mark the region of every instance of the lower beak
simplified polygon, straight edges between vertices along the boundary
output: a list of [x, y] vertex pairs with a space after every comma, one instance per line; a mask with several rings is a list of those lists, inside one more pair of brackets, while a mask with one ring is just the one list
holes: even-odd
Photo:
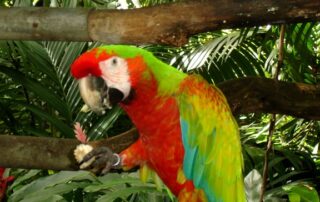
[[105, 110], [105, 108], [103, 104], [102, 95], [105, 90], [106, 92], [107, 87], [103, 79], [98, 77], [90, 76], [89, 76], [79, 79], [79, 87], [81, 96], [85, 103], [86, 104], [88, 105], [91, 110], [99, 114], [103, 113]]
[[84, 101], [89, 107], [90, 109], [96, 113], [100, 114], [104, 114], [105, 110], [105, 109], [109, 109], [114, 105], [122, 101], [124, 94], [116, 88], [112, 88], [108, 87], [106, 83], [101, 77], [88, 76], [83, 78], [79, 79], [79, 85], [80, 93]]

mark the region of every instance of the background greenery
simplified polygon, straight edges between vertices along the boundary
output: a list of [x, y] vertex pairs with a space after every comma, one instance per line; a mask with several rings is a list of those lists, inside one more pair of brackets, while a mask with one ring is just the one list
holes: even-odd
[[[81, 112], [83, 104], [80, 98], [76, 83], [69, 73], [70, 65], [82, 52], [102, 44], [95, 43], [13, 41], [0, 41], [0, 134], [60, 137], [73, 138], [72, 126], [77, 120], [84, 126], [91, 140], [112, 136], [129, 129], [132, 125], [127, 116], [117, 107], [112, 109], [104, 116]], [[188, 44], [179, 48], [175, 48], [156, 45], [142, 46], [164, 61], [188, 73], [199, 73], [211, 83], [219, 83], [226, 80], [249, 76], [271, 77], [277, 65], [279, 26], [263, 26], [251, 28], [226, 30], [204, 33], [191, 37]], [[155, 176], [150, 178], [147, 183], [142, 183], [138, 178], [137, 172], [117, 174], [113, 173], [99, 178], [85, 171], [71, 172], [55, 172], [51, 171], [15, 169], [9, 172], [17, 177], [6, 193], [9, 201], [151, 201], [172, 201], [176, 200]], [[274, 147], [270, 159], [267, 192], [265, 197], [266, 201], [320, 201], [315, 190], [319, 190], [320, 167], [319, 152], [320, 121], [298, 119], [290, 116], [277, 115], [276, 129], [273, 137]], [[320, 80], [320, 23], [302, 23], [286, 25], [284, 63], [279, 79], [286, 81], [319, 84]], [[258, 197], [262, 170], [269, 123], [269, 114], [247, 114], [236, 117], [240, 126], [245, 164], [244, 176], [250, 200], [254, 201]], [[17, 6], [130, 8], [154, 5], [173, 1], [167, 0], [65, 0], [43, 0], [39, 1], [25, 0], [1, 0], [0, 5], [7, 7]]]

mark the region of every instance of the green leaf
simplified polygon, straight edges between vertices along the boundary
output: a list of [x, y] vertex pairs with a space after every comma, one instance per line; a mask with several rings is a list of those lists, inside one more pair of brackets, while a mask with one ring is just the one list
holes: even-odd
[[25, 181], [30, 180], [35, 176], [41, 173], [41, 170], [31, 169], [33, 170], [30, 170], [25, 174], [18, 178], [14, 180], [13, 184], [10, 187], [10, 189], [15, 189], [15, 187], [22, 185]]
[[317, 190], [313, 187], [308, 184], [304, 183], [292, 183], [282, 187], [282, 189], [288, 193], [290, 201], [291, 202], [301, 201], [302, 202], [319, 202], [319, 196]]
[[[37, 106], [31, 105], [21, 101], [10, 99], [8, 99], [0, 98], [0, 100], [10, 100], [10, 101], [23, 106], [27, 109], [31, 111], [40, 118], [49, 122], [63, 134], [68, 137], [74, 137], [74, 133], [72, 128], [60, 120], [54, 115], [49, 114], [45, 111]], [[39, 133], [39, 132], [40, 131], [36, 132]]]
[[58, 129], [59, 129], [61, 133], [65, 135], [67, 137], [73, 137], [74, 135], [74, 133], [71, 127], [67, 125], [63, 122], [54, 116], [50, 114], [49, 114], [41, 109], [35, 106], [29, 105], [24, 103], [20, 103], [20, 104], [25, 106], [27, 109], [31, 111], [36, 115], [45, 120], [49, 122], [53, 125]]
[[52, 197], [55, 199], [56, 198], [54, 195], [67, 193], [71, 191], [76, 188], [88, 186], [91, 183], [97, 182], [97, 178], [89, 172], [85, 171], [61, 171], [59, 173], [38, 179], [24, 186], [18, 190], [13, 193], [9, 198], [8, 202], [23, 201], [21, 200], [28, 201], [43, 201]]
[[144, 186], [137, 186], [133, 187], [129, 187], [122, 189], [116, 190], [118, 191], [108, 193], [104, 195], [99, 198], [98, 198], [97, 202], [113, 201], [118, 198], [124, 199], [124, 200], [132, 194], [136, 193], [145, 192], [154, 192], [155, 190], [155, 188], [148, 187]]
[[89, 192], [94, 192], [111, 189], [111, 188], [116, 186], [119, 187], [118, 185], [123, 185], [123, 187], [126, 183], [138, 185], [143, 185], [143, 182], [142, 184], [141, 180], [133, 178], [131, 179], [123, 179], [119, 178], [117, 179], [113, 179], [112, 181], [104, 182], [103, 184], [93, 185], [87, 186], [84, 190], [84, 191]]
[[0, 67], [0, 71], [4, 73], [10, 77], [16, 82], [22, 85], [28, 89], [28, 90], [33, 92], [41, 99], [50, 105], [62, 115], [67, 119], [70, 117], [68, 108], [65, 102], [58, 97], [55, 93], [51, 91], [40, 83], [30, 78], [28, 78], [20, 72], [19, 71], [8, 68], [1, 66]]
[[94, 124], [92, 128], [88, 133], [88, 137], [90, 137], [90, 140], [95, 140], [102, 137], [106, 135], [107, 130], [111, 128], [114, 123], [122, 112], [122, 110], [119, 106], [115, 106], [109, 111], [98, 121]]
[[[50, 193], [45, 193], [40, 191], [39, 193], [35, 194], [33, 194], [27, 198], [22, 199], [20, 202], [52, 202], [68, 202], [61, 195], [57, 195]], [[66, 192], [71, 190], [65, 190]], [[66, 187], [68, 188], [72, 187], [70, 186], [71, 187]]]

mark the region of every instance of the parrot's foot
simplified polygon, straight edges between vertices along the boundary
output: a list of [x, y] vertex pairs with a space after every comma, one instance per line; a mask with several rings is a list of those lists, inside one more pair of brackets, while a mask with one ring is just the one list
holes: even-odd
[[[111, 149], [107, 147], [99, 147], [91, 150], [90, 152], [83, 156], [84, 157], [80, 160], [77, 159], [80, 165], [80, 169], [87, 170], [88, 170], [98, 175], [103, 175], [107, 173], [112, 169], [117, 169], [121, 168], [121, 160], [119, 155], [115, 153], [113, 153]], [[76, 151], [80, 145], [79, 145], [75, 151], [76, 154]]]

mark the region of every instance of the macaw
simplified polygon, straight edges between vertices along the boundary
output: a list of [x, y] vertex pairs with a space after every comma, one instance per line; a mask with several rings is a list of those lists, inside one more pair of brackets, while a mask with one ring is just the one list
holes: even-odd
[[[180, 202], [199, 201], [240, 202], [245, 201], [245, 196], [242, 172], [243, 166], [243, 160], [238, 127], [226, 99], [220, 90], [197, 75], [188, 75], [161, 61], [148, 51], [137, 47], [124, 45], [108, 45], [89, 50], [76, 59], [71, 66], [71, 73], [79, 82], [80, 93], [85, 103], [95, 112], [102, 113], [117, 103], [127, 113], [139, 132], [138, 140], [119, 154], [122, 168], [128, 169], [138, 166], [147, 167], [156, 172], [161, 179]], [[86, 161], [96, 154], [95, 165], [102, 163], [110, 167], [111, 163], [104, 162], [100, 159], [109, 160], [99, 152], [91, 151], [87, 156]], [[110, 153], [110, 149], [102, 149], [106, 154]]]

